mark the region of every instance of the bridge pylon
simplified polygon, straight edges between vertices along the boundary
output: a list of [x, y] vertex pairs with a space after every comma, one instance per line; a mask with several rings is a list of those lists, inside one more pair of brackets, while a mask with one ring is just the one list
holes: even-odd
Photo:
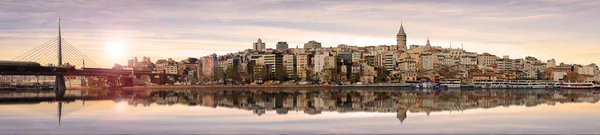
[[[60, 73], [56, 76], [55, 81], [54, 89], [56, 93], [56, 97], [59, 99], [63, 99], [61, 98], [64, 96], [66, 89], [65, 79], [63, 73]], [[62, 59], [62, 41], [60, 25], [60, 19], [59, 17], [58, 24], [58, 64], [57, 66], [61, 67], [63, 66]]]

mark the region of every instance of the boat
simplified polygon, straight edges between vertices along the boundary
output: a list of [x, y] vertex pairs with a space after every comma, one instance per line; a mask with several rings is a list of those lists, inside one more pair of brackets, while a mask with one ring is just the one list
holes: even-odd
[[597, 86], [594, 83], [590, 82], [559, 82], [561, 83], [557, 83], [556, 85], [563, 89], [593, 89]]
[[461, 80], [459, 79], [442, 79], [440, 82], [440, 84], [442, 87], [449, 88], [461, 88]]
[[421, 81], [416, 87], [420, 89], [435, 89], [440, 87], [435, 83], [429, 80], [425, 81]]
[[491, 89], [548, 89], [555, 88], [555, 83], [554, 81], [546, 80], [474, 80], [474, 82], [473, 80], [474, 88]]

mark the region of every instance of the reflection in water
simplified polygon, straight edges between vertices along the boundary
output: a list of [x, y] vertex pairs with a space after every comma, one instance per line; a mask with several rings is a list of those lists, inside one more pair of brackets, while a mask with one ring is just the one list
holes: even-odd
[[594, 103], [598, 102], [600, 95], [594, 90], [576, 91], [530, 90], [464, 90], [442, 91], [406, 91], [384, 90], [299, 90], [286, 89], [282, 90], [169, 90], [147, 91], [90, 91], [72, 90], [66, 91], [64, 97], [59, 100], [47, 92], [40, 91], [28, 92], [0, 92], [0, 103], [21, 104], [48, 102], [58, 102], [58, 120], [59, 126], [62, 115], [62, 102], [72, 102], [76, 100], [89, 100], [112, 100], [116, 102], [126, 102], [130, 105], [149, 107], [155, 105], [171, 105], [178, 104], [192, 106], [196, 106], [232, 108], [250, 111], [259, 116], [263, 115], [268, 111], [274, 111], [279, 115], [284, 115], [291, 111], [301, 111], [309, 115], [317, 115], [324, 111], [333, 111], [342, 113], [353, 112], [369, 112], [396, 113], [397, 119], [402, 123], [407, 117], [407, 112], [414, 113], [424, 113], [428, 115], [432, 112], [453, 111], [462, 111], [471, 109], [516, 106], [523, 106], [532, 107], [543, 104], [552, 105], [559, 103], [578, 103], [585, 102]]
[[398, 121], [403, 122], [406, 118], [407, 112], [416, 113], [426, 113], [428, 116], [431, 112], [452, 111], [462, 111], [470, 109], [485, 108], [490, 108], [500, 106], [512, 106], [510, 105], [533, 107], [542, 104], [553, 105], [557, 103], [571, 103], [588, 102], [593, 103], [597, 102], [600, 96], [594, 91], [556, 91], [534, 90], [521, 90], [509, 91], [505, 90], [491, 91], [483, 91], [479, 90], [473, 91], [389, 91], [363, 90], [314, 90], [316, 91], [302, 90], [264, 91], [256, 90], [242, 91], [238, 90], [232, 90], [228, 91], [153, 91], [136, 94], [127, 100], [130, 105], [137, 106], [140, 104], [144, 106], [149, 106], [154, 103], [158, 105], [165, 105], [182, 104], [192, 106], [199, 106], [233, 108], [251, 111], [258, 116], [264, 115], [266, 111], [275, 111], [278, 115], [286, 114], [290, 111], [302, 111], [307, 114], [312, 115], [320, 114], [323, 111], [334, 111], [342, 113], [351, 112], [372, 112], [397, 113]]
[[58, 126], [60, 126], [63, 114], [63, 103], [68, 103], [73, 102], [80, 99], [85, 107], [85, 100], [99, 100], [122, 99], [126, 99], [126, 95], [131, 95], [131, 92], [116, 91], [110, 90], [95, 90], [91, 91], [77, 90], [70, 90], [62, 91], [58, 92], [54, 90], [52, 91], [45, 91], [34, 90], [30, 91], [0, 91], [0, 105], [5, 104], [38, 104], [44, 102], [57, 102], [57, 114]]
[[58, 112], [58, 125], [60, 128], [62, 117], [62, 101], [59, 101], [58, 104], [58, 108], [57, 106], [58, 110], [57, 108]]

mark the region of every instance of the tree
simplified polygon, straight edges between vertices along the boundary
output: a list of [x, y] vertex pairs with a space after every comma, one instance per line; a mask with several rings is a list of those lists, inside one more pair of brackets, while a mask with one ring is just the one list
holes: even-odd
[[553, 67], [549, 67], [549, 68], [544, 69], [543, 75], [543, 79], [547, 80], [551, 80], [553, 77], [553, 73], [552, 73], [554, 69]]
[[247, 72], [239, 71], [241, 82], [246, 83], [244, 84], [250, 83], [251, 83], [251, 82], [253, 78], [253, 72]]
[[339, 82], [340, 74], [337, 69], [329, 69], [329, 70], [331, 77], [331, 81], [335, 82]]
[[294, 72], [292, 76], [290, 78], [296, 81], [300, 80], [300, 78], [297, 72]]
[[388, 71], [383, 68], [379, 68], [378, 70], [377, 68], [377, 77], [375, 78], [375, 82], [385, 82], [387, 77], [388, 77], [389, 73], [389, 71]]
[[353, 73], [350, 77], [349, 81], [350, 80], [352, 82], [359, 82], [360, 80], [360, 73]]
[[441, 65], [439, 69], [438, 67], [438, 70], [436, 70], [437, 73], [444, 78], [449, 78], [447, 79], [454, 78], [458, 75], [458, 71], [456, 70], [455, 66], [453, 66]]
[[287, 72], [280, 66], [278, 66], [275, 71], [275, 79], [280, 80], [278, 81], [283, 82], [287, 80], [288, 76]]
[[211, 81], [211, 80], [210, 76], [209, 76], [205, 74], [203, 73], [205, 72], [199, 71], [198, 72], [198, 78], [200, 82], [206, 82]]
[[237, 68], [233, 66], [228, 66], [226, 72], [225, 71], [226, 78], [227, 80], [231, 80], [236, 82], [240, 80], [239, 72]]
[[306, 81], [313, 82], [314, 80], [314, 75], [312, 71], [310, 70], [305, 70], [306, 77]]
[[567, 73], [567, 74], [563, 76], [563, 80], [566, 81], [573, 82], [577, 82], [583, 80], [578, 76], [580, 76], [579, 73], [570, 71], [568, 72]]
[[221, 80], [223, 84], [224, 82], [225, 84], [226, 74], [226, 73], [223, 68], [218, 68], [216, 78], [215, 76], [215, 80]]
[[259, 69], [261, 70], [257, 72], [259, 73], [258, 76], [263, 82], [264, 82], [270, 79], [268, 78], [271, 78], [271, 72], [268, 67], [269, 66], [263, 65], [255, 65], [257, 66], [261, 66], [263, 67]]

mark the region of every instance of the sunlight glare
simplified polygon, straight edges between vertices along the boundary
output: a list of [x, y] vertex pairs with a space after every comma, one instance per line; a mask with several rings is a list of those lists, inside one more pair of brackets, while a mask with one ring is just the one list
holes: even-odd
[[105, 54], [114, 62], [116, 62], [120, 60], [126, 59], [128, 48], [127, 41], [123, 38], [110, 38], [105, 41]]
[[115, 105], [117, 113], [118, 112], [125, 112], [127, 110], [128, 104], [127, 102], [123, 101], [119, 102], [118, 101]]

